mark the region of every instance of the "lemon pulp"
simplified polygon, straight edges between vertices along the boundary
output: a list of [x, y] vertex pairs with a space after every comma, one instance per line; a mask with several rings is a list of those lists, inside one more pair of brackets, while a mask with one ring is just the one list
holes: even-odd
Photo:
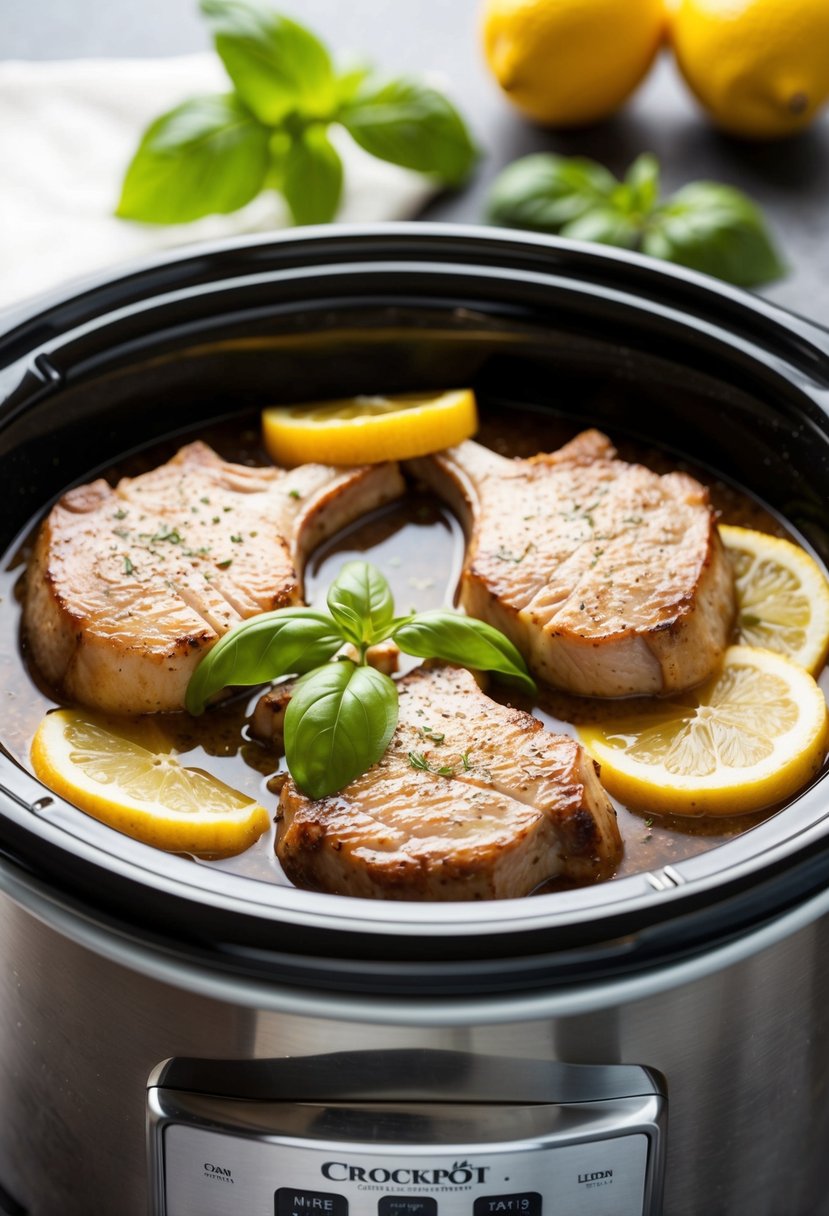
[[157, 848], [206, 856], [229, 856], [244, 851], [269, 827], [270, 818], [266, 810], [249, 797], [200, 770], [183, 766], [166, 744], [157, 725], [149, 723], [125, 723], [120, 733], [92, 714], [65, 709], [47, 714], [34, 736], [31, 755], [35, 773], [50, 789], [107, 825]]
[[827, 708], [823, 693], [806, 670], [782, 656], [763, 649], [738, 645], [727, 649], [721, 670], [700, 688], [637, 711], [613, 715], [602, 723], [579, 727], [579, 737], [601, 768], [601, 779], [608, 791], [635, 809], [660, 814], [689, 815], [732, 815], [758, 810], [789, 798], [818, 772], [826, 750]]
[[820, 567], [802, 548], [788, 541], [749, 529], [722, 525], [719, 530], [734, 568], [738, 605], [737, 629], [740, 642], [777, 651], [792, 659], [815, 675], [823, 667], [829, 647], [829, 585]]

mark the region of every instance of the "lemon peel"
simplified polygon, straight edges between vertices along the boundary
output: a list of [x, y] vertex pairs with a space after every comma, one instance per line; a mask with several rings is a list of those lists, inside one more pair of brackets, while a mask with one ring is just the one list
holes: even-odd
[[413, 458], [454, 446], [473, 435], [477, 428], [477, 411], [474, 393], [469, 388], [435, 393], [412, 393], [393, 395], [367, 395], [300, 405], [273, 407], [263, 411], [263, 437], [266, 449], [278, 464], [289, 466], [311, 462], [339, 465], [362, 464]]
[[232, 856], [249, 848], [270, 825], [269, 813], [252, 799], [201, 770], [182, 766], [154, 723], [124, 723], [120, 730], [112, 729], [109, 722], [85, 711], [62, 709], [45, 715], [32, 742], [31, 757], [35, 774], [51, 790], [110, 827], [162, 850], [214, 857]]
[[697, 690], [653, 703], [643, 710], [620, 712], [604, 721], [578, 727], [579, 738], [601, 768], [601, 779], [607, 790], [631, 808], [652, 813], [693, 816], [742, 814], [774, 805], [792, 796], [820, 770], [827, 746], [827, 707], [823, 692], [804, 668], [769, 650], [739, 645], [727, 649], [721, 670]]
[[789, 541], [750, 529], [721, 524], [719, 531], [734, 567], [738, 604], [738, 639], [741, 643], [777, 651], [803, 666], [814, 675], [822, 669], [829, 649], [829, 584], [821, 568], [805, 550]]

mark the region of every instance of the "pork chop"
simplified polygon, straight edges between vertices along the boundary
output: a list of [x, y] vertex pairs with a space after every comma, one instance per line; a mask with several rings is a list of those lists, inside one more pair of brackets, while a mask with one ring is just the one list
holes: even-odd
[[167, 463], [138, 477], [122, 479], [114, 489], [103, 479], [68, 491], [54, 507], [40, 529], [27, 574], [23, 616], [25, 637], [38, 669], [65, 697], [105, 711], [131, 713], [170, 711], [183, 708], [186, 685], [201, 658], [223, 633], [244, 618], [301, 601], [303, 559], [326, 537], [364, 513], [404, 493], [398, 466], [386, 464], [347, 469], [310, 464], [288, 471], [227, 463], [201, 441], [185, 446]]
[[510, 461], [470, 440], [444, 453], [410, 462], [408, 467], [447, 501], [466, 524], [468, 546], [460, 584], [460, 601], [468, 613], [501, 629], [522, 652], [532, 672], [543, 681], [576, 694], [602, 697], [674, 693], [697, 685], [714, 671], [727, 645], [735, 613], [734, 577], [717, 529], [706, 488], [681, 471], [659, 475], [642, 466], [619, 460], [608, 438], [595, 430], [584, 432], [558, 452]]
[[[369, 898], [439, 901], [522, 897], [551, 877], [588, 881], [611, 876], [623, 849], [614, 810], [599, 781], [597, 767], [573, 738], [549, 733], [536, 717], [489, 700], [468, 671], [451, 667], [420, 667], [398, 681], [399, 723], [388, 750], [378, 763], [336, 794], [316, 801], [306, 797], [287, 776], [280, 791], [277, 854], [288, 877], [299, 887]], [[265, 695], [253, 722], [257, 731], [280, 730], [286, 692], [284, 688]]]

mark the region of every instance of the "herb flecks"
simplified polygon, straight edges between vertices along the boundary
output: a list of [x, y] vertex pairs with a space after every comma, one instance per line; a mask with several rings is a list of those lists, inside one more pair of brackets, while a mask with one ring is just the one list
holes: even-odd
[[502, 545], [497, 549], [495, 555], [498, 560], [515, 564], [520, 564], [535, 547], [534, 542], [529, 542], [522, 551], [517, 553], [508, 549]]

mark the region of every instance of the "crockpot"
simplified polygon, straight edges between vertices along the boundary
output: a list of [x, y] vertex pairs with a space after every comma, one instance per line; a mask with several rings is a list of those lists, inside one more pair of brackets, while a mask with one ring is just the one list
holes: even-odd
[[[40, 1216], [228, 1216], [448, 1216], [523, 1213], [527, 1216], [812, 1216], [829, 1211], [829, 786], [820, 777], [777, 814], [740, 836], [687, 861], [576, 890], [477, 904], [384, 903], [295, 890], [162, 854], [101, 826], [54, 796], [8, 754], [0, 754], [0, 1211]], [[825, 496], [829, 487], [829, 335], [804, 320], [708, 278], [615, 250], [488, 230], [394, 224], [371, 229], [331, 228], [190, 250], [87, 285], [11, 316], [0, 340], [0, 481], [4, 488], [1, 550], [12, 552], [24, 531], [61, 491], [135, 446], [275, 402], [471, 383], [494, 410], [531, 405], [675, 452], [749, 488], [827, 560]]]

